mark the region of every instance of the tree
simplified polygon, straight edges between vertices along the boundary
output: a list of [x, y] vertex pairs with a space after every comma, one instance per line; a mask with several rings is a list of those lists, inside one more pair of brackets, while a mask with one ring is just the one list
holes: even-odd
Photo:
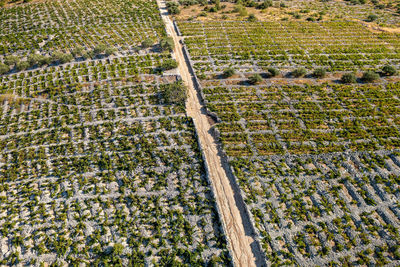
[[223, 73], [223, 76], [226, 78], [228, 78], [234, 75], [235, 74], [235, 70], [233, 68], [229, 67], [230, 68], [225, 69]]
[[60, 63], [64, 64], [69, 62], [72, 61], [73, 57], [71, 54], [65, 53], [64, 53], [60, 59], [60, 61], [59, 59]]
[[174, 42], [172, 37], [164, 37], [166, 38], [162, 38], [160, 42], [160, 46], [163, 51], [173, 51], [174, 47]]
[[393, 66], [389, 65], [385, 65], [382, 69], [382, 71], [383, 75], [388, 76], [392, 76], [396, 74], [397, 72], [396, 68]]
[[367, 18], [368, 23], [369, 22], [372, 22], [378, 19], [378, 16], [374, 14], [370, 14]]
[[34, 53], [36, 54], [31, 54], [27, 57], [27, 61], [29, 62], [30, 67], [32, 67], [37, 64], [38, 64], [40, 59], [41, 59], [41, 55]]
[[248, 21], [253, 22], [257, 21], [257, 17], [253, 14], [250, 14], [248, 17]]
[[142, 45], [141, 43], [142, 48], [147, 48], [151, 47], [154, 43], [154, 41], [152, 39], [148, 38], [149, 39], [145, 39], [142, 43]]
[[58, 62], [64, 64], [71, 61], [73, 58], [73, 56], [71, 54], [63, 53], [59, 51], [57, 51], [53, 53], [52, 58], [51, 57], [52, 62]]
[[306, 69], [301, 67], [302, 68], [295, 69], [292, 73], [293, 76], [296, 77], [300, 77], [304, 76], [307, 72]]
[[160, 91], [163, 102], [169, 104], [179, 104], [183, 105], [185, 102], [187, 98], [187, 89], [185, 85], [184, 85], [182, 81], [178, 81], [173, 83], [168, 84], [160, 85]]
[[341, 78], [341, 82], [344, 83], [348, 84], [352, 83], [356, 83], [356, 77], [354, 73], [345, 73], [347, 74], [343, 74]]
[[25, 69], [29, 68], [30, 65], [28, 61], [21, 61], [16, 64], [16, 68], [18, 71], [27, 70]]
[[51, 58], [47, 56], [41, 56], [39, 59], [38, 65], [41, 66], [45, 65], [49, 65], [51, 62]]
[[313, 75], [316, 78], [324, 78], [326, 75], [326, 70], [323, 68], [318, 68], [314, 70]]
[[275, 77], [275, 76], [279, 75], [280, 71], [278, 69], [272, 68], [268, 68], [268, 71], [271, 76], [271, 77]]
[[76, 47], [73, 49], [72, 49], [71, 53], [74, 57], [78, 57], [83, 55], [84, 51], [84, 48], [82, 46], [78, 46]]
[[180, 13], [180, 12], [179, 8], [178, 3], [171, 1], [167, 2], [166, 4], [168, 11], [171, 15], [175, 15]]
[[170, 70], [178, 67], [178, 64], [176, 60], [172, 59], [168, 59], [163, 61], [160, 67], [164, 70]]
[[103, 44], [100, 44], [96, 46], [93, 50], [94, 54], [97, 55], [104, 53], [107, 48], [108, 48], [107, 45]]
[[272, 6], [273, 4], [272, 0], [265, 0], [265, 1], [257, 6], [258, 9], [265, 9]]
[[113, 55], [116, 51], [117, 50], [111, 47], [107, 47], [104, 51], [105, 55], [108, 56]]
[[262, 82], [262, 76], [261, 78], [260, 74], [255, 74], [249, 77], [249, 82], [252, 84], [257, 84], [261, 82]]
[[246, 16], [247, 14], [247, 10], [243, 5], [239, 4], [237, 4], [234, 9], [233, 11], [239, 13], [240, 16]]
[[2, 75], [8, 72], [9, 72], [10, 69], [9, 66], [3, 63], [0, 63], [0, 75]]
[[4, 63], [9, 66], [12, 67], [10, 66], [15, 65], [20, 61], [18, 57], [17, 56], [9, 55], [11, 56], [6, 56], [4, 59]]
[[365, 82], [373, 82], [379, 79], [379, 75], [376, 73], [372, 71], [367, 71], [363, 73], [362, 80]]

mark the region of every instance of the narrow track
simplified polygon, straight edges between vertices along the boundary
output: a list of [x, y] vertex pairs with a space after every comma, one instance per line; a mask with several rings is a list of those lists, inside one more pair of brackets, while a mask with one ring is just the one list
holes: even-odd
[[202, 105], [194, 85], [192, 77], [189, 71], [188, 63], [185, 59], [180, 41], [181, 39], [176, 32], [173, 24], [169, 17], [164, 0], [157, 0], [161, 15], [166, 27], [167, 34], [173, 38], [175, 46], [174, 54], [179, 65], [179, 71], [185, 84], [188, 88], [188, 99], [186, 105], [187, 115], [193, 119], [205, 157], [208, 167], [209, 177], [212, 183], [216, 199], [222, 218], [222, 222], [226, 231], [227, 238], [235, 266], [243, 266], [245, 267], [256, 266], [256, 258], [253, 253], [252, 249], [252, 245], [255, 241], [250, 235], [246, 234], [241, 214], [235, 200], [235, 194], [228, 177], [222, 164], [222, 159], [219, 155], [216, 143], [213, 137], [210, 133], [211, 125]]

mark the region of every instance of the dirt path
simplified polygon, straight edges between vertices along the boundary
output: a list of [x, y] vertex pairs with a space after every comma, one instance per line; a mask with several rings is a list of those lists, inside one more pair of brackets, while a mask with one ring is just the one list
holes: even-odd
[[246, 266], [244, 267], [256, 266], [256, 259], [253, 253], [252, 248], [254, 241], [252, 237], [246, 233], [240, 211], [236, 204], [234, 191], [222, 165], [222, 160], [218, 153], [218, 150], [214, 139], [210, 133], [211, 125], [204, 111], [204, 107], [200, 103], [198, 95], [193, 83], [192, 77], [185, 59], [180, 42], [180, 38], [175, 31], [172, 21], [170, 20], [163, 0], [157, 0], [164, 21], [166, 26], [167, 33], [174, 39], [175, 47], [174, 53], [179, 65], [179, 71], [184, 82], [189, 87], [188, 96], [188, 100], [186, 106], [188, 116], [192, 117], [199, 136], [200, 144], [203, 149], [209, 169], [209, 175], [215, 192], [217, 204], [221, 213], [223, 223], [225, 227], [229, 245], [231, 249], [235, 266]]

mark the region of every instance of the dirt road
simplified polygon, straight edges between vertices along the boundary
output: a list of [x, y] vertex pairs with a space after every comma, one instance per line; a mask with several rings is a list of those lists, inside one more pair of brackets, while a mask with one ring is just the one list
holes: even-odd
[[251, 245], [254, 241], [250, 235], [246, 235], [241, 215], [236, 203], [232, 187], [225, 171], [222, 165], [222, 159], [218, 154], [218, 150], [214, 139], [210, 133], [211, 125], [204, 111], [204, 107], [200, 103], [198, 95], [193, 83], [192, 77], [189, 71], [188, 63], [185, 59], [180, 42], [180, 38], [175, 31], [172, 21], [168, 18], [168, 13], [163, 0], [157, 0], [163, 20], [165, 24], [168, 35], [173, 38], [175, 45], [174, 53], [179, 65], [179, 71], [185, 84], [188, 86], [188, 99], [186, 105], [187, 115], [192, 117], [199, 136], [200, 144], [204, 152], [209, 169], [209, 175], [215, 192], [217, 204], [221, 213], [223, 223], [225, 227], [229, 245], [231, 249], [235, 266], [256, 266], [256, 260], [252, 250]]

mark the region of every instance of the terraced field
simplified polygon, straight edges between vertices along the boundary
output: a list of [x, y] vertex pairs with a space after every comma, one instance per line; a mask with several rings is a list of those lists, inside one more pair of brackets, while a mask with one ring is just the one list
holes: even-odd
[[[165, 94], [174, 88], [182, 88], [179, 75], [160, 75], [160, 64], [172, 59], [169, 50], [162, 49], [158, 43], [166, 36], [155, 1], [136, 1], [113, 2], [91, 1], [71, 1], [49, 2], [2, 9], [0, 15], [2, 22], [1, 60], [5, 63], [11, 54], [18, 59], [0, 79], [0, 265], [52, 266], [85, 264], [89, 265], [146, 266], [209, 265], [230, 265], [230, 257], [199, 147], [193, 121], [186, 116], [183, 102], [166, 102]], [[33, 54], [51, 58], [55, 52], [71, 55], [79, 45], [83, 53], [93, 51], [100, 43], [115, 50], [109, 56], [102, 51], [85, 58], [81, 55], [72, 56], [68, 62], [57, 61], [40, 64], [28, 59]], [[19, 70], [16, 65], [21, 61], [32, 62], [25, 70]], [[149, 46], [142, 43], [153, 37]]]
[[241, 72], [257, 72], [266, 71], [267, 67], [273, 66], [283, 71], [301, 67], [308, 69], [319, 67], [324, 67], [331, 71], [365, 70], [372, 68], [378, 68], [386, 64], [398, 65], [400, 61], [400, 34], [374, 33], [355, 22], [333, 21], [316, 23], [304, 22], [239, 22], [233, 21], [195, 22], [179, 22], [179, 30], [185, 37], [185, 43], [198, 76], [221, 72], [228, 66], [236, 67]]
[[66, 265], [135, 266], [277, 266], [285, 265], [320, 266], [398, 266], [400, 261], [400, 187], [400, 63], [399, 4], [391, 0], [313, 1], [220, 1], [180, 0], [175, 3], [151, 0], [32, 0], [0, 1], [0, 225], [0, 266], [62, 266]]
[[[303, 265], [375, 265], [396, 264], [399, 260], [399, 234], [400, 214], [398, 209], [399, 147], [399, 88], [398, 77], [381, 77], [375, 83], [343, 84], [338, 81], [344, 71], [378, 70], [388, 63], [398, 67], [398, 35], [386, 33], [376, 34], [353, 22], [298, 23], [290, 22], [178, 22], [179, 29], [183, 36], [202, 96], [209, 112], [218, 121], [214, 130], [228, 159], [256, 229], [268, 265], [296, 264]], [[292, 71], [301, 66], [306, 66], [309, 74], [318, 67], [327, 69], [326, 77], [319, 79], [307, 74], [303, 77], [294, 77]], [[270, 67], [280, 72], [274, 77]], [[258, 74], [260, 79], [251, 79]]]

